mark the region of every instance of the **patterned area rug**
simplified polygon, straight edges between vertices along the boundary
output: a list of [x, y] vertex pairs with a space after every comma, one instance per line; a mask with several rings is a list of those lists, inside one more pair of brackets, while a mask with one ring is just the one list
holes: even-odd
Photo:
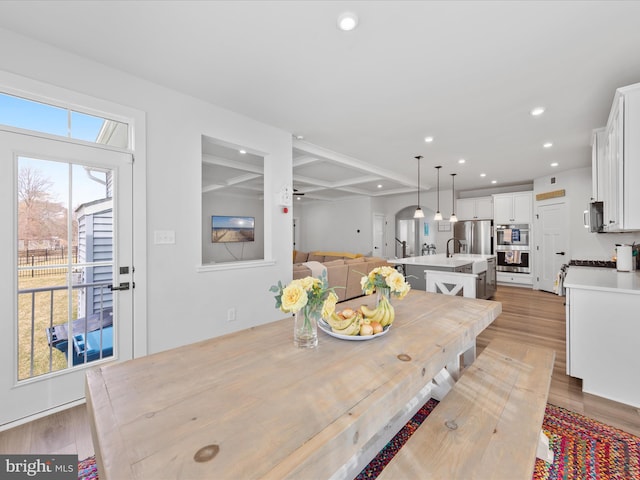
[[79, 462], [78, 467], [78, 476], [79, 480], [98, 480], [98, 474], [96, 465], [95, 456], [91, 456], [86, 459]]
[[551, 465], [537, 458], [534, 474], [535, 480], [576, 479], [640, 479], [640, 438], [560, 407], [548, 404], [546, 408], [543, 429], [549, 438], [554, 452], [554, 463]]
[[[553, 465], [537, 459], [532, 480], [582, 480], [589, 479], [606, 480], [610, 479], [623, 480], [640, 479], [640, 438], [565, 409], [548, 404], [545, 413], [543, 429], [549, 438], [555, 457]], [[437, 405], [437, 401], [432, 399], [427, 402], [356, 478], [356, 480], [375, 479], [387, 464]], [[94, 457], [90, 457], [80, 462], [78, 470], [79, 480], [99, 480]]]
[[[543, 425], [543, 429], [549, 438], [555, 456], [553, 465], [537, 459], [532, 480], [579, 480], [592, 479], [603, 480], [610, 479], [625, 480], [640, 479], [640, 438], [565, 409], [547, 404]], [[382, 470], [436, 406], [438, 402], [432, 399], [427, 402], [356, 478], [356, 480], [375, 479]]]

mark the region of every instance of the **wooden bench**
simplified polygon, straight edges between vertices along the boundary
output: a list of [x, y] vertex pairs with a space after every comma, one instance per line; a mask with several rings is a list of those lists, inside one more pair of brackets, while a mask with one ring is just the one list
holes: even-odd
[[[499, 339], [490, 343], [472, 365], [466, 369], [457, 383], [380, 474], [379, 479], [532, 479], [536, 456], [551, 455], [545, 459], [552, 462], [552, 452], [548, 452], [548, 442], [541, 430], [549, 389], [555, 354], [552, 349], [527, 345]], [[546, 450], [540, 448], [546, 442]]]

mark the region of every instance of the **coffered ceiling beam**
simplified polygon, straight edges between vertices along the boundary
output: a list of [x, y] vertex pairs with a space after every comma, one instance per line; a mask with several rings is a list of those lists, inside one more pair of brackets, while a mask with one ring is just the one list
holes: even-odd
[[239, 184], [246, 182], [262, 177], [262, 174], [253, 174], [249, 173], [247, 174], [241, 175], [231, 178], [227, 180], [223, 183], [218, 183], [203, 187], [202, 191], [203, 193], [207, 192], [221, 189]]
[[258, 166], [251, 164], [243, 162], [227, 159], [220, 157], [207, 154], [203, 154], [202, 158], [202, 162], [211, 165], [222, 166], [236, 169], [254, 173], [262, 175], [264, 173], [264, 169], [262, 166]]
[[293, 162], [292, 164], [294, 168], [299, 167], [310, 164], [320, 161], [317, 157], [304, 155], [299, 157], [293, 158]]
[[417, 186], [417, 179], [403, 176], [392, 171], [380, 168], [362, 161], [312, 144], [303, 140], [294, 139], [293, 144], [294, 148], [311, 155], [348, 167], [370, 174], [372, 173], [392, 180], [403, 185], [410, 186]]
[[319, 180], [315, 178], [298, 175], [294, 174], [293, 177], [294, 181], [302, 182], [308, 184], [321, 186], [325, 188], [337, 188], [346, 187], [352, 185], [356, 185], [364, 183], [377, 181], [381, 180], [381, 176], [364, 176], [356, 178], [346, 179], [340, 181], [334, 182], [328, 182]]

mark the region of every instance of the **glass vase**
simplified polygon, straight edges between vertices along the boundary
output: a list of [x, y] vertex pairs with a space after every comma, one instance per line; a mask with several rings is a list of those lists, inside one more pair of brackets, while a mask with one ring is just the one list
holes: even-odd
[[376, 287], [377, 298], [376, 305], [377, 306], [379, 305], [382, 300], [383, 296], [390, 305], [391, 303], [390, 301], [391, 297], [390, 287]]
[[318, 346], [317, 323], [320, 316], [320, 311], [308, 308], [308, 306], [306, 306], [294, 314], [294, 345], [299, 348], [314, 348]]
[[377, 302], [376, 307], [377, 309], [383, 307], [383, 309], [387, 311], [388, 314], [380, 322], [383, 327], [385, 327], [392, 324], [395, 318], [395, 310], [391, 302], [391, 295], [390, 288], [381, 287], [383, 288], [377, 288]]

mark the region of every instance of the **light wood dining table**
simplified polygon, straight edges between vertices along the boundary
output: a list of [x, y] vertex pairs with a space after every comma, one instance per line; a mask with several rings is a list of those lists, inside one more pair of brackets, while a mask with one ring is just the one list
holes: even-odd
[[[271, 478], [324, 479], [350, 476], [376, 453], [372, 448], [381, 437], [393, 436], [399, 416], [444, 366], [454, 363], [464, 349], [501, 313], [501, 303], [411, 290], [404, 300], [392, 299], [396, 312], [395, 322], [385, 335], [365, 341], [349, 341], [335, 338], [319, 330], [319, 343], [316, 349], [300, 349], [293, 346], [293, 321], [292, 317], [121, 363], [97, 367], [87, 373], [86, 395], [100, 480], [151, 479], [228, 479]], [[375, 296], [358, 298], [339, 304], [337, 309], [375, 303]]]

